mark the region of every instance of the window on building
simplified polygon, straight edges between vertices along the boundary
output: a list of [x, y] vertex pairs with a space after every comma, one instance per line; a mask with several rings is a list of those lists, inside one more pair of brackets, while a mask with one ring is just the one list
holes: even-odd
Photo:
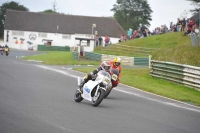
[[12, 35], [17, 36], [24, 36], [24, 31], [12, 31]]
[[47, 42], [43, 45], [51, 46], [52, 44], [52, 42], [50, 41]]
[[87, 40], [87, 47], [90, 47], [90, 42], [91, 41]]
[[71, 35], [67, 34], [63, 34], [62, 37], [64, 39], [71, 39]]
[[48, 37], [47, 36], [47, 33], [44, 33], [40, 32], [39, 35], [39, 37], [44, 38]]

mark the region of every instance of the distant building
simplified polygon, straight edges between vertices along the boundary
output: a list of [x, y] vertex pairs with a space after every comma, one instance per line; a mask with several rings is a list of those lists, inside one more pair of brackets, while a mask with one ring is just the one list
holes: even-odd
[[[22, 11], [7, 10], [6, 13], [5, 23], [4, 36], [4, 41], [12, 48], [28, 50], [28, 48], [33, 48], [37, 49], [37, 44], [44, 45], [59, 46], [63, 46], [76, 47], [79, 42], [80, 41], [76, 39], [76, 35], [79, 38], [84, 37], [90, 40], [94, 39], [92, 32], [92, 30], [94, 35], [96, 30], [100, 36], [104, 39], [104, 35], [109, 35], [112, 43], [113, 44], [117, 43], [121, 34], [127, 34], [124, 30], [114, 18], [106, 17], [101, 17], [79, 16], [73, 15], [53, 14], [41, 13]], [[94, 45], [94, 41], [93, 43], [87, 45], [90, 47], [90, 45]], [[96, 24], [96, 27], [93, 27], [93, 24]]]

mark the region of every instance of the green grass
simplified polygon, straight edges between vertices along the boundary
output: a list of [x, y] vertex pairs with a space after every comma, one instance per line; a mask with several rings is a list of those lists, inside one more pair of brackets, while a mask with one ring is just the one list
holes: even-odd
[[[120, 82], [120, 83], [128, 85], [133, 87], [138, 88], [142, 90], [156, 94], [170, 98], [195, 105], [200, 106], [200, 91], [195, 90], [179, 84], [164, 80], [158, 78], [154, 78], [150, 76], [149, 71], [149, 69], [141, 69], [137, 68], [131, 69], [124, 68], [123, 70], [122, 68], [122, 76]], [[86, 73], [88, 73], [95, 69], [93, 68], [74, 68], [74, 70], [80, 71]]]
[[28, 60], [44, 61], [43, 62], [44, 64], [53, 65], [89, 65], [87, 64], [92, 65], [99, 65], [99, 62], [97, 61], [89, 61], [83, 58], [80, 60], [73, 60], [72, 57], [72, 53], [70, 52], [58, 52], [54, 51], [56, 52], [46, 52], [46, 54], [43, 54], [35, 56], [28, 56], [23, 58], [23, 59]]

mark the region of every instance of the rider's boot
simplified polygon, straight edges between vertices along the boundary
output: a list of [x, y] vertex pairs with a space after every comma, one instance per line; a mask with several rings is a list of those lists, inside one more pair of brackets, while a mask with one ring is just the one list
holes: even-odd
[[79, 86], [78, 84], [78, 90], [82, 95], [83, 91], [83, 87], [86, 82], [85, 78], [80, 84]]

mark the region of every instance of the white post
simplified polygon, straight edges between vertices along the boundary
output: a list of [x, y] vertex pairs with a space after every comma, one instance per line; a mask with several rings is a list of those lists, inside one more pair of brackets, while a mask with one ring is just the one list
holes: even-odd
[[96, 24], [93, 24], [92, 27], [92, 36], [93, 34], [93, 28], [96, 27]]
[[151, 57], [153, 56], [149, 55], [149, 69], [151, 66]]

